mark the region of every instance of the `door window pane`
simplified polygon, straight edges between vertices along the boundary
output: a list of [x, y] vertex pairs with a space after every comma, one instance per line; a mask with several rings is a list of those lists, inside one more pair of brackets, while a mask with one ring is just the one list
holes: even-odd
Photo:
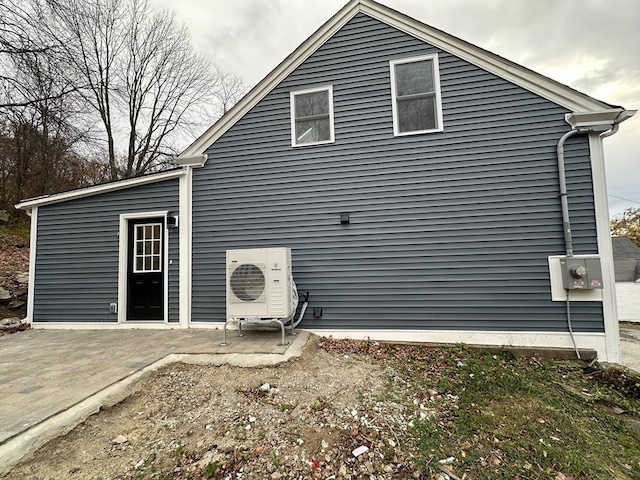
[[158, 223], [150, 223], [152, 224], [138, 225], [134, 228], [135, 235], [134, 242], [135, 248], [133, 254], [134, 258], [133, 263], [134, 269], [134, 273], [155, 272], [161, 272], [162, 232], [162, 224]]

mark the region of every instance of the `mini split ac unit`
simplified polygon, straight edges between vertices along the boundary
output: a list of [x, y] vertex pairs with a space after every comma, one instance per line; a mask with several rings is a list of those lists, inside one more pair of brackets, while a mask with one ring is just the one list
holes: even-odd
[[256, 249], [226, 250], [226, 287], [227, 293], [226, 298], [227, 318], [287, 318], [294, 316], [298, 297], [294, 293], [291, 265], [291, 250], [287, 248], [264, 248]]

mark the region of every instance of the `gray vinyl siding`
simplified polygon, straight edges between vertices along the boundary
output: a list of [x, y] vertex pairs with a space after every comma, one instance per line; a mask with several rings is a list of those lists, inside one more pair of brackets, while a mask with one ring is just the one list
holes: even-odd
[[[117, 315], [109, 313], [109, 303], [118, 301], [119, 240], [119, 214], [152, 211], [178, 211], [178, 180], [169, 180], [39, 207], [34, 297], [34, 322], [117, 322]], [[179, 251], [178, 230], [169, 230], [169, 257], [172, 261], [168, 272], [169, 319], [172, 323], [179, 321], [178, 260]]]
[[[301, 326], [308, 328], [345, 329], [441, 329], [485, 331], [567, 331], [564, 303], [551, 301], [547, 256], [564, 253], [555, 149], [557, 141], [569, 128], [564, 119], [566, 109], [360, 13], [210, 147], [206, 167], [193, 170], [193, 321], [223, 321], [225, 317], [225, 249], [285, 246], [292, 248], [294, 278], [300, 290], [310, 290], [311, 307], [323, 307], [324, 318], [314, 319], [310, 308]], [[432, 53], [438, 53], [445, 132], [401, 137], [393, 137], [389, 61]], [[573, 137], [567, 142], [566, 157], [575, 253], [597, 253], [588, 139]], [[291, 148], [289, 98], [290, 91], [332, 84], [334, 93], [335, 143]], [[577, 302], [571, 307], [575, 331], [603, 332], [603, 316], [600, 302]], [[351, 224], [340, 225], [339, 213], [350, 212]]]

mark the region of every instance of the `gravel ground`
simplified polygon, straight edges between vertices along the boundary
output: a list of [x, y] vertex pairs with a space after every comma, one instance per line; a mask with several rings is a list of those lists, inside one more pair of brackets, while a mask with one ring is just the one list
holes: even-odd
[[[430, 398], [414, 398], [409, 384], [383, 363], [336, 352], [330, 353], [319, 349], [312, 338], [300, 360], [276, 367], [247, 369], [226, 366], [212, 367], [177, 364], [165, 368], [139, 384], [125, 401], [93, 416], [65, 436], [52, 441], [28, 457], [3, 478], [8, 479], [131, 479], [135, 478], [172, 479], [218, 478], [223, 479], [277, 479], [292, 478], [353, 479], [426, 478], [420, 470], [412, 466], [411, 420], [431, 415], [439, 402], [455, 403], [455, 398], [440, 397], [435, 391], [429, 392]], [[356, 456], [353, 451], [360, 446], [367, 450]]]

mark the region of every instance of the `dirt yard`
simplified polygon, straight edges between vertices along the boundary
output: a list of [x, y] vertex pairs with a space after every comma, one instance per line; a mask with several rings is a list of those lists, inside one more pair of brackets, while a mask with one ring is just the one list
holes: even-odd
[[484, 352], [461, 347], [431, 348], [316, 338], [308, 343], [301, 359], [275, 367], [249, 369], [176, 364], [163, 369], [136, 385], [124, 401], [91, 417], [65, 436], [52, 441], [28, 457], [3, 478], [7, 480], [62, 479], [102, 480], [129, 479], [273, 479], [379, 480], [394, 479], [464, 480], [478, 479], [540, 479], [559, 480], [640, 478], [640, 377], [628, 370], [586, 367], [580, 363], [515, 357], [508, 351]]
[[[318, 350], [312, 341], [306, 348], [303, 360], [274, 368], [244, 369], [225, 366], [217, 368], [177, 364], [162, 370], [138, 386], [137, 391], [122, 403], [93, 416], [66, 436], [49, 443], [8, 475], [6, 479], [52, 479], [189, 478], [327, 478], [333, 473], [345, 478], [359, 478], [363, 475], [384, 474], [384, 478], [414, 478], [414, 471], [407, 470], [406, 460], [399, 449], [412, 420], [426, 414], [427, 410], [419, 406], [428, 400], [416, 397], [415, 408], [408, 409], [396, 403], [381, 401], [391, 382], [398, 382], [399, 391], [406, 387], [399, 378], [391, 379], [383, 366], [349, 355], [335, 355]], [[356, 458], [350, 451], [363, 445], [371, 449]]]

